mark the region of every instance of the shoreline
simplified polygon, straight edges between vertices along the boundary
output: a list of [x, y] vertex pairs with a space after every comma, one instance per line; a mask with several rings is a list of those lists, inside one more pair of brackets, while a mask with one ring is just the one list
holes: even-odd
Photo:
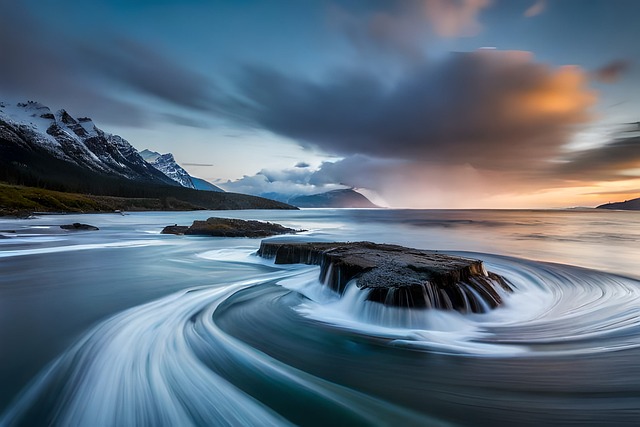
[[165, 195], [161, 197], [129, 197], [72, 193], [68, 193], [54, 190], [16, 185], [0, 182], [0, 217], [27, 218], [37, 213], [41, 215], [52, 214], [116, 213], [127, 212], [170, 211], [230, 210], [260, 209], [273, 210], [298, 210], [296, 207], [268, 199], [247, 195], [232, 193], [203, 192], [190, 201], [177, 198], [171, 195]]

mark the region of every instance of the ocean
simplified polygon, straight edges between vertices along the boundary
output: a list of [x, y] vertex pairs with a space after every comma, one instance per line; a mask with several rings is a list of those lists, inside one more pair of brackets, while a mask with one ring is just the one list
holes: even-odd
[[[26, 220], [0, 218], [0, 426], [67, 425], [107, 426], [386, 425], [458, 426], [636, 425], [640, 417], [640, 213], [596, 210], [350, 210], [310, 209], [298, 211], [232, 211], [158, 212], [88, 215], [48, 215]], [[353, 285], [340, 297], [318, 281], [318, 266], [279, 265], [255, 255], [261, 239], [161, 235], [164, 225], [186, 225], [211, 216], [263, 220], [305, 230], [292, 239], [327, 241], [371, 241], [439, 251], [483, 260], [487, 269], [505, 277], [514, 289], [499, 308], [481, 315], [435, 310], [402, 310], [363, 300]], [[99, 231], [66, 232], [58, 227], [76, 221], [100, 227]]]

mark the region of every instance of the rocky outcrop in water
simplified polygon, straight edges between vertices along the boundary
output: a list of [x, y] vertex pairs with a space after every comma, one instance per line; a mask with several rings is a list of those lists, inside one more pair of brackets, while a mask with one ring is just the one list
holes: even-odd
[[182, 226], [174, 225], [165, 227], [162, 231], [162, 234], [195, 235], [201, 235], [219, 237], [245, 237], [258, 238], [276, 235], [295, 233], [296, 230], [274, 223], [251, 220], [244, 220], [212, 217], [204, 221], [195, 220], [191, 226]]
[[367, 300], [398, 307], [431, 308], [478, 313], [485, 312], [502, 304], [501, 291], [511, 292], [511, 288], [501, 276], [486, 271], [481, 261], [399, 246], [364, 242], [338, 243], [297, 243], [277, 241], [263, 241], [258, 252], [259, 256], [272, 259], [278, 264], [302, 263], [321, 266], [320, 280], [338, 293], [343, 293], [348, 282], [355, 279], [357, 287], [367, 293]]
[[91, 225], [79, 223], [74, 223], [72, 224], [59, 225], [61, 229], [77, 231], [82, 231], [80, 230], [89, 231], [95, 231], [99, 230], [99, 228]]

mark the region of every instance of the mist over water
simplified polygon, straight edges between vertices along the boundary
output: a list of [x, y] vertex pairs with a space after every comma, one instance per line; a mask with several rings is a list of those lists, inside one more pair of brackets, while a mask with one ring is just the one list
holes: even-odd
[[[637, 262], [640, 237], [640, 214], [631, 212], [587, 211], [415, 211], [393, 210], [308, 210], [289, 212], [249, 211], [46, 216], [30, 220], [0, 220], [0, 351], [0, 425], [607, 425], [632, 425], [640, 418], [640, 276]], [[515, 289], [502, 307], [485, 314], [396, 309], [367, 301], [351, 286], [341, 298], [318, 282], [318, 266], [278, 265], [255, 256], [259, 239], [226, 239], [158, 234], [165, 224], [185, 224], [211, 216], [266, 220], [308, 231], [296, 238], [332, 241], [366, 240], [444, 251], [484, 260], [487, 269], [506, 277]], [[78, 221], [101, 227], [97, 232], [66, 232], [57, 226]]]

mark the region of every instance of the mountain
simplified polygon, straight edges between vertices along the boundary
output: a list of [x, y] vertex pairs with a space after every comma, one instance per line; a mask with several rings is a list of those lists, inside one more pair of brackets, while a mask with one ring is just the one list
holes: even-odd
[[[53, 113], [48, 107], [36, 102], [21, 103], [14, 105], [0, 102], [0, 181], [16, 186], [12, 191], [17, 191], [21, 188], [32, 187], [54, 191], [49, 193], [39, 192], [37, 197], [46, 197], [60, 198], [54, 192], [74, 193], [86, 195], [144, 199], [146, 203], [138, 204], [141, 210], [200, 209], [296, 209], [290, 205], [254, 196], [208, 191], [201, 191], [184, 187], [145, 161], [135, 148], [120, 136], [107, 133], [100, 129], [88, 118], [75, 118], [63, 109]], [[18, 207], [12, 198], [0, 197], [0, 210], [6, 212]], [[73, 206], [67, 206], [64, 211], [73, 211]]]
[[222, 192], [225, 191], [202, 179], [193, 177], [177, 163], [171, 153], [163, 154], [146, 149], [140, 152], [141, 157], [158, 170], [184, 187], [201, 190]]
[[[134, 147], [120, 136], [107, 133], [96, 127], [90, 118], [75, 119], [64, 110], [60, 110], [53, 114], [48, 107], [36, 102], [18, 103], [16, 106], [0, 103], [0, 151], [4, 174], [0, 174], [0, 179], [7, 179], [9, 175], [20, 177], [29, 181], [49, 181], [52, 186], [64, 186], [64, 181], [73, 186], [73, 180], [84, 178], [87, 173], [117, 179], [135, 180], [144, 183], [163, 185], [178, 185], [145, 161]], [[74, 186], [83, 187], [84, 183], [80, 181]], [[68, 175], [66, 179], [60, 175]]]
[[604, 204], [596, 207], [599, 209], [622, 210], [640, 210], [640, 198], [636, 198], [622, 202], [616, 202]]
[[304, 196], [300, 196], [289, 199], [288, 203], [295, 206], [303, 208], [379, 208], [363, 195], [351, 189], [340, 189], [323, 193]]

